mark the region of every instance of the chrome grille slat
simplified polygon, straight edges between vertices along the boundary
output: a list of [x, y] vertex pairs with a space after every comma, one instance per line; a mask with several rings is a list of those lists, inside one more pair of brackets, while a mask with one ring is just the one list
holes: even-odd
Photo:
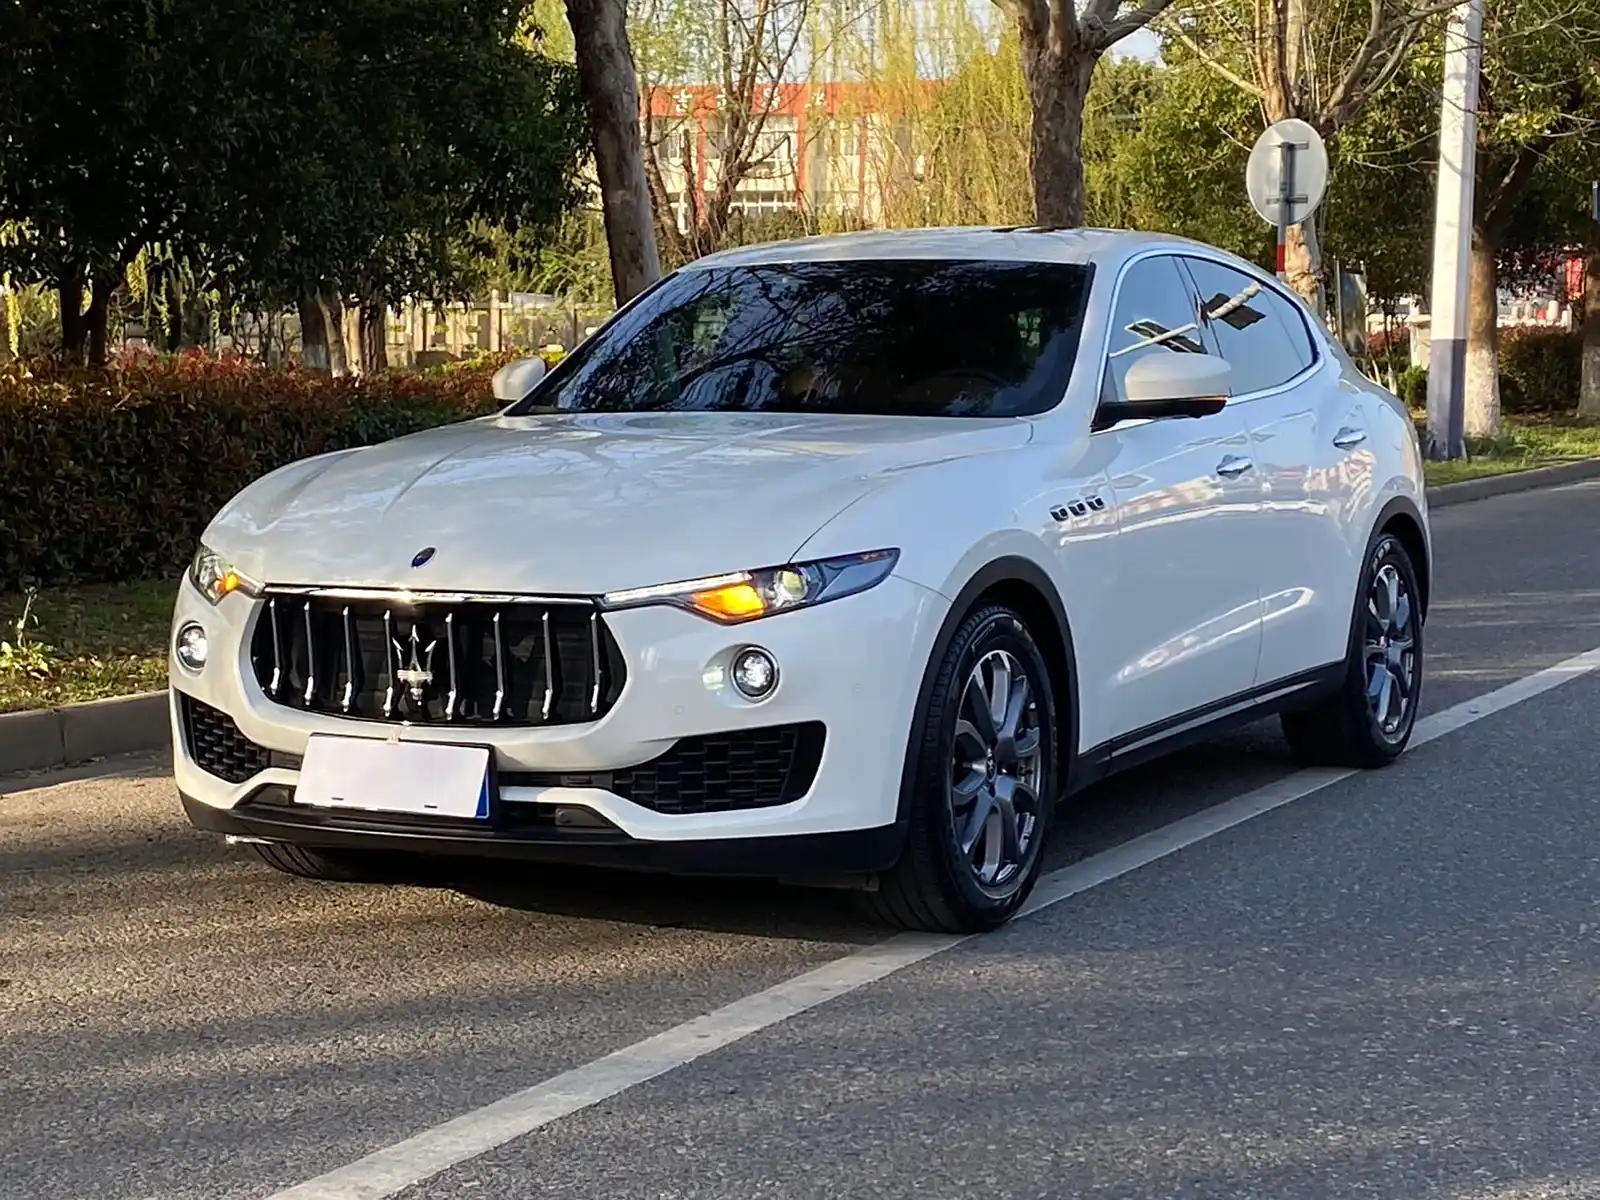
[[590, 645], [592, 661], [593, 681], [589, 703], [589, 710], [591, 715], [598, 713], [603, 681], [603, 671], [600, 640], [599, 613], [590, 614], [589, 625]]
[[492, 718], [497, 723], [502, 715], [505, 695], [504, 650], [501, 629], [501, 613], [497, 610], [493, 616], [494, 657], [496, 677], [496, 688]]
[[384, 597], [338, 597], [312, 594], [308, 588], [293, 595], [266, 593], [252, 636], [250, 656], [256, 679], [269, 702], [343, 721], [451, 725], [464, 731], [476, 727], [537, 727], [586, 723], [603, 717], [624, 688], [626, 671], [604, 614], [593, 601], [551, 604], [523, 599], [502, 605], [413, 602], [408, 593], [394, 592]]
[[555, 652], [552, 640], [550, 616], [547, 610], [541, 617], [541, 624], [543, 645], [544, 677], [545, 690], [541, 713], [542, 720], [548, 722], [555, 694], [554, 671]]
[[307, 670], [304, 700], [307, 707], [311, 707], [315, 698], [315, 650], [311, 603], [308, 599], [303, 608], [304, 621], [306, 636]]
[[355, 688], [355, 661], [350, 609], [348, 605], [342, 608], [341, 619], [342, 630], [344, 637], [346, 681], [341, 701], [341, 709], [347, 713], [351, 711]]
[[386, 719], [394, 716], [397, 678], [396, 674], [397, 668], [392, 652], [394, 644], [393, 635], [392, 610], [386, 608], [383, 619], [384, 654], [386, 683], [383, 714]]
[[455, 642], [455, 613], [448, 613], [445, 620], [450, 684], [450, 689], [446, 700], [445, 713], [445, 721], [453, 721], [460, 692]]
[[273, 671], [266, 689], [272, 698], [277, 698], [283, 679], [283, 658], [281, 640], [281, 632], [278, 622], [277, 599], [273, 598], [268, 605], [268, 619], [271, 625], [273, 656]]

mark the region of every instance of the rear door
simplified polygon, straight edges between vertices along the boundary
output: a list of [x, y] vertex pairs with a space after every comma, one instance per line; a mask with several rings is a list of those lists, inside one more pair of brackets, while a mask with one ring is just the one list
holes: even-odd
[[1264, 687], [1343, 660], [1346, 651], [1356, 565], [1345, 526], [1361, 473], [1351, 456], [1360, 439], [1351, 429], [1360, 423], [1359, 395], [1345, 390], [1335, 364], [1324, 361], [1299, 305], [1269, 281], [1208, 258], [1187, 255], [1184, 261], [1202, 302], [1206, 331], [1233, 369], [1233, 397], [1228, 404], [1246, 424], [1260, 489], [1263, 515], [1255, 535], [1261, 580], [1262, 645], [1256, 684]]

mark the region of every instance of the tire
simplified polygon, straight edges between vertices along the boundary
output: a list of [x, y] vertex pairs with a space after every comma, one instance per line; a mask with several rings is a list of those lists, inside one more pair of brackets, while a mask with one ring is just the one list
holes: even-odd
[[[874, 918], [907, 930], [960, 934], [984, 931], [1002, 925], [1023, 905], [1038, 879], [1057, 787], [1057, 713], [1047, 665], [1023, 619], [1008, 607], [986, 604], [965, 617], [935, 671], [929, 704], [911, 733], [911, 789], [907, 842], [900, 859], [863, 898]], [[1003, 718], [993, 720], [994, 698], [1004, 693]], [[990, 729], [985, 730], [980, 706], [989, 700]], [[1020, 705], [1014, 698], [1019, 681], [1025, 688]]]
[[282, 843], [252, 843], [251, 848], [263, 862], [281, 872], [300, 878], [328, 882], [355, 883], [380, 883], [389, 881], [390, 875], [381, 859], [356, 851], [318, 850]]
[[[1424, 659], [1421, 595], [1412, 559], [1400, 539], [1385, 531], [1376, 537], [1367, 555], [1353, 613], [1346, 673], [1340, 691], [1315, 708], [1283, 714], [1282, 729], [1296, 758], [1308, 765], [1378, 769], [1398, 759], [1411, 738], [1421, 697]], [[1379, 670], [1389, 674], [1389, 691], [1384, 694]], [[1383, 609], [1392, 603], [1395, 611], [1386, 614]]]

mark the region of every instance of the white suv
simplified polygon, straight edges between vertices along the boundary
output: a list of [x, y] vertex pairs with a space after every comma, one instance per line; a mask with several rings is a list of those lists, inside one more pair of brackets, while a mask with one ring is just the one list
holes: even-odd
[[1117, 769], [1234, 723], [1278, 712], [1293, 748], [1310, 760], [1379, 766], [1402, 752], [1417, 712], [1431, 555], [1418, 438], [1403, 405], [1364, 377], [1293, 295], [1248, 264], [1194, 242], [1125, 233], [1020, 229], [872, 233], [746, 248], [698, 260], [649, 289], [547, 376], [535, 360], [497, 376], [501, 414], [285, 467], [245, 488], [211, 523], [176, 603], [171, 674], [177, 781], [193, 824], [251, 842], [273, 866], [317, 878], [363, 878], [380, 850], [853, 880], [881, 915], [906, 927], [963, 931], [998, 925], [1020, 906], [1037, 877], [1056, 799]]

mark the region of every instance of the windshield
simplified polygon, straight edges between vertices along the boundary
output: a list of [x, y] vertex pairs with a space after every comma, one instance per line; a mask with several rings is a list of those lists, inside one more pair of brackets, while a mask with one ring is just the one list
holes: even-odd
[[971, 417], [1019, 416], [1043, 412], [1061, 401], [1077, 352], [1091, 269], [1077, 264], [949, 260], [854, 260], [690, 269], [668, 279], [592, 337], [510, 413], [545, 411], [580, 412], [720, 411]]

